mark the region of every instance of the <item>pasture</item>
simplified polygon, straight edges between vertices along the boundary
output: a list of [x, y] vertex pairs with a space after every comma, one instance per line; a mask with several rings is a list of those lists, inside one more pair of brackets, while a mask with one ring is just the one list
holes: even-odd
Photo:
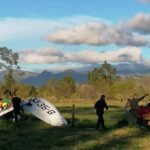
[[72, 119], [72, 103], [67, 103], [60, 104], [62, 103], [56, 103], [56, 106], [65, 117], [69, 123], [68, 127], [52, 127], [29, 114], [25, 114], [23, 118], [19, 123], [15, 123], [8, 121], [0, 120], [0, 149], [3, 150], [149, 150], [150, 145], [149, 141], [150, 137], [150, 131], [146, 130], [142, 130], [138, 128], [134, 125], [127, 126], [118, 124], [118, 123], [123, 117], [124, 109], [123, 104], [108, 103], [109, 107], [109, 110], [105, 112], [105, 123], [108, 130], [104, 131], [100, 130], [98, 131], [94, 129], [97, 120], [97, 116], [95, 114], [95, 110], [92, 102], [84, 103], [77, 103], [75, 109], [75, 125], [74, 129], [71, 125]]

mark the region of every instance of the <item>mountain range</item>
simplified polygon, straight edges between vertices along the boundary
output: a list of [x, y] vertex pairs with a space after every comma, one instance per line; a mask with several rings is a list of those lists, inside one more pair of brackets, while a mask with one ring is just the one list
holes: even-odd
[[38, 86], [39, 86], [44, 84], [48, 82], [47, 81], [51, 79], [55, 79], [59, 80], [66, 76], [70, 76], [74, 78], [72, 79], [74, 79], [76, 83], [82, 83], [86, 81], [87, 79], [87, 75], [86, 73], [82, 73], [71, 70], [67, 70], [62, 72], [57, 73], [47, 72], [49, 71], [44, 71], [36, 76], [28, 77], [20, 81], [29, 85]]
[[[33, 86], [40, 86], [46, 84], [48, 80], [53, 79], [59, 80], [66, 76], [72, 76], [76, 83], [82, 83], [86, 81], [87, 81], [87, 73], [83, 73], [77, 72], [73, 70], [68, 70], [61, 72], [57, 73], [53, 73], [45, 70], [46, 71], [44, 71], [40, 73], [31, 72], [27, 71], [14, 71], [14, 76], [15, 80], [19, 81], [19, 82], [27, 84]], [[4, 78], [7, 73], [7, 71], [0, 71], [0, 82], [2, 83], [4, 80]]]
[[[24, 83], [33, 86], [40, 86], [46, 84], [48, 80], [52, 79], [56, 79], [59, 80], [66, 76], [72, 76], [76, 83], [83, 83], [87, 81], [87, 75], [89, 71], [93, 70], [94, 65], [93, 67], [83, 71], [66, 70], [62, 72], [55, 73], [47, 71], [46, 70], [40, 73], [31, 72], [27, 71], [14, 71], [14, 78], [18, 81], [22, 83]], [[127, 64], [119, 64], [115, 66], [117, 70], [119, 75], [122, 76], [137, 76], [150, 75], [150, 69], [142, 64], [131, 64], [133, 65]], [[4, 81], [4, 77], [7, 73], [7, 71], [0, 71], [0, 82], [2, 82]], [[96, 65], [95, 67], [97, 67]]]

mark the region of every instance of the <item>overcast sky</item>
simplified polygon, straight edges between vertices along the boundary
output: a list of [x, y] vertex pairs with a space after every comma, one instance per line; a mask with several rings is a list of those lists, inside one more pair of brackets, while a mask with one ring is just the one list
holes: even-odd
[[105, 60], [111, 63], [120, 64], [124, 63], [133, 64], [142, 64], [150, 68], [150, 0], [0, 0], [0, 47], [6, 46], [19, 53], [20, 57], [20, 65], [23, 70], [36, 71], [48, 70], [53, 71], [62, 71], [66, 69], [71, 69], [80, 70], [87, 67], [96, 66], [104, 62]]

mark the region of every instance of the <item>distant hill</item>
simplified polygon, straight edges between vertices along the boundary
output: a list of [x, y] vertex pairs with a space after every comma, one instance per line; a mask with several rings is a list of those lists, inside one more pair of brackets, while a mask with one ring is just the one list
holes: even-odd
[[130, 64], [126, 63], [121, 63], [123, 64], [118, 64], [116, 67], [118, 71], [119, 76], [120, 75], [126, 76], [130, 75], [131, 76], [134, 75], [132, 76], [139, 75], [145, 75], [150, 74], [150, 68], [141, 63], [134, 63]]
[[21, 82], [31, 85], [36, 86], [40, 86], [46, 83], [47, 83], [48, 80], [53, 79], [57, 79], [59, 80], [66, 76], [70, 76], [74, 78], [72, 79], [74, 79], [76, 83], [82, 83], [86, 81], [87, 81], [87, 75], [86, 73], [82, 73], [71, 70], [66, 70], [66, 71], [58, 73], [54, 73], [46, 71], [44, 71], [36, 76], [32, 77], [29, 77], [22, 80]]
[[[67, 70], [62, 72], [57, 73], [53, 73], [48, 71], [44, 71], [40, 73], [31, 72], [27, 71], [23, 71], [19, 72], [18, 71], [14, 71], [14, 75], [15, 79], [23, 83], [34, 86], [40, 86], [46, 83], [47, 83], [48, 80], [53, 79], [57, 79], [59, 80], [66, 76], [72, 76], [76, 83], [83, 83], [87, 81], [87, 75], [89, 71], [93, 70], [93, 68], [98, 67], [100, 66], [93, 66], [85, 70], [83, 67], [82, 71]], [[130, 64], [126, 63], [122, 63], [122, 64], [115, 65], [114, 68], [115, 66], [117, 70], [119, 75], [125, 77], [132, 76], [133, 78], [137, 76], [150, 75], [150, 68], [149, 68], [142, 64], [138, 63], [134, 63]], [[3, 82], [4, 80], [4, 76], [6, 75], [7, 71], [1, 71], [0, 74], [0, 82]]]
[[[83, 83], [87, 81], [87, 75], [90, 70], [93, 70], [94, 66], [85, 71], [83, 68], [83, 70], [79, 72], [72, 70], [68, 70], [61, 72], [57, 73], [53, 73], [48, 71], [44, 71], [36, 76], [28, 77], [22, 80], [22, 82], [31, 85], [36, 86], [40, 86], [46, 83], [48, 80], [53, 79], [61, 79], [65, 76], [69, 76], [73, 77], [76, 83]], [[122, 63], [115, 66], [117, 70], [119, 75], [122, 76], [132, 76], [133, 78], [137, 76], [150, 75], [150, 69], [144, 65], [139, 63], [134, 63], [130, 64], [126, 63]], [[96, 67], [98, 67], [97, 65]]]
[[[21, 71], [15, 70], [13, 73], [13, 75], [15, 79], [15, 80], [19, 81], [29, 77], [30, 79], [30, 77], [34, 77], [39, 74], [36, 74], [38, 73], [27, 71]], [[0, 83], [4, 81], [4, 79], [5, 75], [9, 72], [5, 70], [4, 70], [2, 71], [0, 71]]]

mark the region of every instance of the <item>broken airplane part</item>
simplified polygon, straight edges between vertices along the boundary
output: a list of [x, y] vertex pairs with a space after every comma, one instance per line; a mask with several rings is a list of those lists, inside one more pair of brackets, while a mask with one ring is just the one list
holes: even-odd
[[30, 112], [31, 113], [38, 118], [47, 123], [53, 126], [65, 126], [67, 125], [67, 121], [65, 119], [56, 108], [55, 106], [50, 103], [46, 100], [42, 98], [32, 98], [27, 101], [29, 102], [24, 103], [23, 107], [26, 112]]
[[[23, 101], [23, 105], [22, 105], [25, 112], [31, 113], [32, 114], [36, 117], [45, 122], [53, 126], [65, 126], [67, 125], [67, 121], [65, 119], [56, 108], [55, 106], [50, 103], [46, 100], [42, 98], [31, 98], [25, 101]], [[12, 106], [10, 107], [5, 109], [0, 112], [0, 117], [2, 117], [2, 116], [7, 114], [8, 113], [13, 111], [13, 107]]]

